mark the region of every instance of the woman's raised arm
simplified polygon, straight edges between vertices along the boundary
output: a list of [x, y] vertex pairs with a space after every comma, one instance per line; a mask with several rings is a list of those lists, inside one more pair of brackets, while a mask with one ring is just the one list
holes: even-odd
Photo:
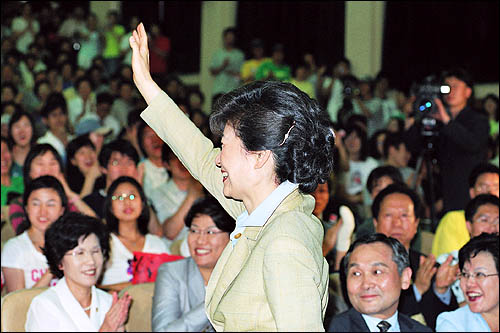
[[140, 23], [136, 29], [132, 32], [132, 36], [129, 38], [129, 42], [132, 49], [132, 61], [133, 79], [136, 86], [148, 105], [149, 105], [154, 98], [162, 89], [155, 83], [150, 74], [149, 59], [148, 38], [143, 23]]

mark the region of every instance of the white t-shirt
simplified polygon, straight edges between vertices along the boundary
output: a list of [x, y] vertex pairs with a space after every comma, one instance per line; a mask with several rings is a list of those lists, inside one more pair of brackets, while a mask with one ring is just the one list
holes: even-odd
[[[103, 274], [102, 285], [114, 284], [131, 281], [133, 277], [131, 270], [128, 270], [133, 259], [133, 253], [128, 250], [115, 234], [111, 233], [110, 249], [111, 251], [110, 256]], [[145, 239], [145, 243], [142, 252], [151, 253], [166, 253], [170, 254], [170, 252], [165, 244], [158, 236], [150, 234], [146, 234]]]
[[[139, 164], [144, 164], [144, 172], [143, 187], [147, 198], [151, 200], [152, 195], [154, 189], [166, 184], [169, 179], [169, 175], [167, 170], [163, 167], [158, 167], [152, 163], [149, 159], [145, 159]], [[163, 220], [159, 222], [163, 224]]]
[[365, 161], [349, 161], [349, 172], [344, 174], [346, 177], [344, 182], [346, 191], [349, 195], [354, 195], [362, 191], [366, 187], [366, 183], [369, 175], [372, 170], [378, 166], [378, 162], [372, 157], [368, 157]]
[[[48, 266], [46, 258], [42, 253], [38, 252], [28, 235], [27, 230], [20, 235], [10, 239], [7, 241], [2, 250], [1, 257], [1, 267], [20, 269], [24, 271], [25, 287], [27, 289], [32, 288], [48, 270]], [[54, 279], [50, 282], [50, 286], [54, 286], [59, 279]]]

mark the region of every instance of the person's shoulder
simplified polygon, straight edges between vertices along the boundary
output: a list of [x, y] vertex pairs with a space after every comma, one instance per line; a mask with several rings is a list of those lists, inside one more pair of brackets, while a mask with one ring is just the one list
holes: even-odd
[[343, 332], [356, 331], [352, 326], [352, 322], [357, 322], [364, 321], [360, 313], [355, 310], [354, 308], [350, 308], [350, 309], [334, 316], [329, 324], [327, 332]]
[[433, 330], [427, 326], [426, 326], [406, 315], [402, 313], [398, 313], [398, 319], [401, 331], [420, 332], [433, 332]]
[[2, 255], [8, 253], [12, 252], [12, 254], [15, 254], [22, 249], [24, 250], [29, 245], [28, 243], [29, 239], [27, 235], [27, 231], [26, 231], [21, 234], [10, 239], [6, 242], [2, 249]]
[[452, 223], [453, 225], [457, 219], [463, 220], [465, 220], [465, 211], [463, 210], [454, 210], [446, 213], [442, 218], [440, 222], [440, 224], [443, 223], [443, 225]]
[[166, 245], [160, 237], [156, 235], [148, 233], [145, 237], [146, 237], [145, 243], [145, 248], [147, 247], [150, 251], [163, 253], [169, 253], [168, 249]]
[[450, 331], [452, 328], [457, 331], [464, 330], [465, 332], [465, 328], [460, 324], [467, 321], [472, 318], [470, 318], [470, 314], [472, 313], [467, 305], [457, 309], [453, 311], [446, 311], [441, 313], [437, 316], [436, 323], [436, 331]]

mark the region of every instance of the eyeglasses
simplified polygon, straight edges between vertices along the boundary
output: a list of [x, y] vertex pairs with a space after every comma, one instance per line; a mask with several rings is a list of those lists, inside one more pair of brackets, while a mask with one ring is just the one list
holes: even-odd
[[497, 276], [499, 275], [498, 273], [494, 274], [486, 274], [482, 272], [471, 273], [463, 272], [460, 274], [459, 275], [459, 279], [466, 282], [467, 281], [471, 278], [472, 278], [477, 282], [481, 282], [487, 277], [493, 276]]
[[486, 216], [482, 215], [484, 216], [481, 216], [473, 222], [477, 223], [490, 224], [494, 226], [497, 226], [499, 223], [499, 219], [498, 217], [490, 219]]
[[202, 235], [206, 235], [211, 236], [222, 233], [226, 232], [224, 231], [218, 231], [211, 229], [202, 230], [198, 229], [190, 228], [189, 231], [190, 234], [199, 236]]
[[71, 255], [72, 256], [76, 259], [80, 261], [83, 261], [87, 256], [87, 254], [91, 256], [92, 257], [98, 256], [102, 256], [103, 255], [102, 250], [101, 248], [94, 248], [96, 249], [89, 250], [79, 249], [75, 249], [65, 254], [67, 256]]
[[475, 187], [476, 192], [483, 193], [490, 193], [490, 191], [495, 192], [497, 192], [499, 189], [499, 185], [498, 183], [496, 184], [477, 184]]
[[118, 195], [114, 195], [110, 198], [114, 201], [118, 199], [118, 200], [123, 201], [127, 198], [131, 201], [132, 201], [137, 197], [133, 194], [127, 195], [128, 194], [124, 194], [117, 196]]

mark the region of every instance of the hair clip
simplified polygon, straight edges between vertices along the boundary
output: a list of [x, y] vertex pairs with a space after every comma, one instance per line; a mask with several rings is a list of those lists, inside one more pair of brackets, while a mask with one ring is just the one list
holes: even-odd
[[295, 125], [295, 121], [293, 121], [293, 123], [291, 127], [290, 127], [288, 131], [285, 135], [283, 141], [278, 145], [281, 146], [285, 143], [285, 142], [289, 136], [290, 132]]

